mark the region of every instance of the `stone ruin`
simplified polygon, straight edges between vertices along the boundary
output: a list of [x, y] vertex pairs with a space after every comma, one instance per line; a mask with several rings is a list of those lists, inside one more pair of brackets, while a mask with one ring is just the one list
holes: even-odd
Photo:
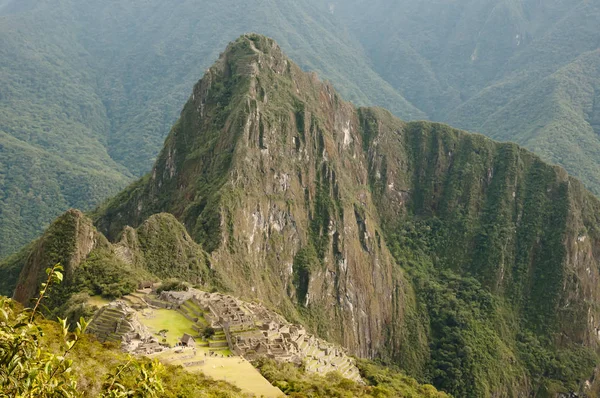
[[307, 371], [322, 373], [337, 371], [345, 377], [360, 382], [360, 375], [353, 359], [348, 356], [344, 350], [309, 333], [300, 325], [290, 324], [282, 317], [260, 304], [250, 303], [239, 300], [232, 296], [216, 293], [210, 293], [191, 289], [186, 292], [162, 292], [158, 300], [164, 303], [172, 303], [190, 320], [196, 323], [194, 329], [200, 333], [203, 328], [199, 321], [202, 317], [216, 332], [224, 332], [226, 339], [218, 346], [228, 346], [232, 352], [249, 360], [265, 357], [280, 361], [300, 364], [304, 362]]
[[146, 355], [163, 351], [168, 348], [161, 345], [156, 337], [152, 336], [150, 332], [144, 325], [140, 323], [137, 317], [137, 312], [122, 300], [117, 300], [99, 309], [95, 314], [88, 327], [88, 333], [94, 334], [100, 342], [119, 342], [124, 350], [137, 354]]
[[96, 335], [101, 342], [108, 341], [119, 342], [126, 351], [141, 355], [149, 355], [170, 349], [167, 345], [162, 345], [138, 319], [138, 311], [142, 311], [146, 308], [165, 308], [178, 311], [193, 323], [192, 327], [200, 336], [207, 325], [212, 327], [218, 336], [210, 339], [208, 344], [211, 355], [217, 351], [228, 348], [236, 355], [252, 360], [263, 357], [270, 358], [277, 361], [304, 364], [307, 371], [322, 374], [337, 370], [344, 377], [361, 382], [360, 374], [354, 362], [342, 348], [318, 338], [299, 325], [290, 324], [284, 318], [260, 304], [241, 301], [232, 296], [219, 293], [210, 293], [190, 288], [188, 291], [163, 291], [158, 297], [147, 295], [142, 296], [130, 295], [107, 305], [98, 310], [90, 323], [88, 331]]

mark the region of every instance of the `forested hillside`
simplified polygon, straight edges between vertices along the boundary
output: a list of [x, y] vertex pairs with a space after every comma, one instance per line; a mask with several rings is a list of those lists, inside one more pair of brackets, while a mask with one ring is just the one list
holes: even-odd
[[483, 133], [499, 140], [516, 142], [539, 154], [546, 160], [563, 166], [596, 193], [600, 193], [600, 139], [593, 115], [598, 94], [600, 60], [597, 54], [600, 43], [600, 5], [597, 1], [527, 0], [465, 0], [446, 2], [401, 0], [351, 1], [331, 1], [333, 10], [365, 48], [375, 70], [401, 94], [433, 120], [447, 122], [453, 126]]

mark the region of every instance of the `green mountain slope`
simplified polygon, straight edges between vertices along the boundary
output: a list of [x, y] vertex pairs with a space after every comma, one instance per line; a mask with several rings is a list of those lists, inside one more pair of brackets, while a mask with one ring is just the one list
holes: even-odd
[[554, 163], [560, 164], [580, 177], [586, 185], [595, 189], [600, 183], [599, 167], [600, 139], [598, 127], [597, 105], [600, 100], [600, 52], [597, 50], [583, 54], [571, 63], [545, 78], [513, 98], [503, 106], [496, 108], [495, 112], [489, 114], [479, 129], [495, 139], [515, 141], [527, 147]]
[[[63, 201], [60, 196], [43, 198], [41, 204], [31, 203], [29, 212], [21, 212], [18, 205], [6, 199], [0, 202], [1, 211], [17, 217], [0, 223], [13, 225], [0, 230], [0, 256], [11, 253], [41, 232], [41, 228], [70, 206], [91, 208], [101, 199], [114, 194], [136, 175], [143, 175], [150, 167], [193, 84], [227, 42], [243, 33], [256, 30], [273, 35], [307, 68], [317, 71], [343, 88], [343, 92], [358, 103], [394, 104], [393, 110], [404, 117], [425, 117], [372, 70], [360, 47], [317, 1], [304, 0], [300, 2], [256, 1], [242, 4], [236, 1], [212, 2], [189, 0], [177, 3], [177, 7], [161, 1], [128, 1], [106, 2], [61, 0], [40, 2], [28, 1], [10, 2], [0, 9], [0, 32], [5, 39], [0, 45], [0, 131], [20, 141], [19, 147], [32, 146], [47, 153], [46, 167], [39, 171], [46, 177], [40, 190], [45, 191], [60, 183], [52, 176], [52, 168], [65, 168], [53, 162], [53, 155], [58, 155], [70, 164], [69, 168], [84, 168], [92, 181], [98, 171], [109, 176], [110, 180], [95, 187], [92, 201], [83, 196], [72, 195]], [[0, 190], [11, 198], [26, 187], [6, 180]], [[27, 170], [2, 158], [3, 166], [26, 178]], [[79, 184], [64, 189], [87, 191], [86, 186]], [[0, 145], [10, 145], [3, 138]], [[32, 157], [25, 152], [22, 157]]]
[[209, 257], [189, 236], [182, 225], [171, 214], [156, 214], [148, 218], [138, 229], [126, 228], [119, 241], [112, 244], [94, 227], [91, 220], [78, 211], [70, 210], [52, 223], [44, 235], [20, 252], [8, 258], [5, 263], [8, 270], [23, 267], [23, 272], [8, 272], [1, 286], [3, 293], [14, 289], [14, 298], [26, 304], [37, 293], [36, 286], [44, 280], [45, 269], [59, 262], [65, 266], [66, 282], [54, 290], [49, 306], [61, 312], [72, 306], [68, 300], [75, 293], [86, 291], [91, 295], [102, 295], [106, 297], [119, 297], [136, 289], [140, 281], [177, 278], [208, 288], [221, 287], [220, 276], [209, 268]]
[[[596, 51], [585, 53], [574, 61], [541, 81], [520, 96], [514, 98], [508, 104], [489, 116], [485, 122], [483, 129], [489, 132], [494, 138], [506, 140], [509, 136], [514, 140], [533, 148], [533, 150], [556, 163], [567, 165], [572, 169], [578, 169], [587, 176], [586, 181], [593, 186], [599, 183], [597, 154], [600, 149], [600, 137], [597, 130], [597, 105], [600, 98], [598, 93], [600, 88], [600, 51]], [[507, 116], [525, 113], [521, 121]]]
[[0, 131], [0, 203], [0, 235], [3, 253], [22, 246], [24, 237], [33, 237], [39, 235], [39, 228], [47, 223], [64, 209], [73, 206], [87, 209], [91, 203], [100, 203], [106, 193], [114, 192], [128, 181], [123, 176], [100, 167], [95, 169], [72, 163], [57, 154], [53, 154], [25, 143]]
[[[600, 201], [559, 167], [549, 165], [515, 144], [503, 144], [434, 123], [401, 121], [380, 108], [357, 108], [343, 101], [331, 86], [295, 66], [272, 40], [258, 35], [246, 35], [232, 43], [193, 91], [151, 172], [86, 217], [65, 215], [41, 239], [0, 265], [3, 292], [27, 301], [46, 265], [61, 258], [68, 268], [61, 304], [83, 287], [89, 291], [97, 273], [85, 273], [92, 263], [97, 270], [118, 260], [132, 281], [178, 275], [216, 286], [249, 300], [260, 300], [294, 321], [303, 323], [323, 337], [342, 344], [356, 355], [400, 366], [412, 376], [459, 397], [536, 396], [590, 392], [584, 381], [594, 384], [594, 369], [599, 362], [597, 330], [599, 290]], [[145, 258], [133, 268], [123, 266], [123, 247], [134, 229], [160, 231], [147, 246], [127, 243], [133, 258]], [[55, 247], [66, 247], [58, 257], [48, 257]], [[202, 259], [197, 268], [184, 265], [193, 258]], [[168, 228], [146, 226], [166, 219]], [[89, 256], [102, 249], [103, 257]], [[193, 251], [182, 250], [182, 241]]]
[[0, 256], [8, 254], [39, 234], [41, 228], [67, 208], [73, 206], [88, 208], [126, 185], [131, 177], [130, 173], [111, 159], [105, 147], [108, 122], [100, 100], [94, 90], [94, 79], [85, 66], [85, 60], [77, 56], [81, 50], [69, 36], [58, 44], [52, 37], [61, 34], [61, 28], [51, 24], [52, 12], [45, 25], [36, 24], [38, 31], [28, 28], [11, 15], [2, 18], [0, 33], [5, 39], [0, 47], [0, 150]]
[[[556, 110], [568, 108], [580, 109], [580, 99], [596, 88], [598, 59], [587, 54], [597, 50], [600, 42], [600, 5], [595, 1], [570, 2], [555, 0], [541, 2], [530, 0], [479, 1], [465, 0], [450, 2], [381, 0], [373, 2], [354, 0], [335, 3], [335, 12], [362, 43], [374, 65], [375, 70], [405, 97], [433, 119], [473, 131], [481, 132], [494, 138], [516, 142], [541, 155], [546, 161], [559, 163], [596, 193], [600, 192], [598, 181], [598, 140], [590, 135], [591, 127], [588, 120]], [[555, 81], [565, 79], [559, 84], [578, 94], [548, 88], [549, 80]], [[568, 67], [570, 78], [560, 71]]]

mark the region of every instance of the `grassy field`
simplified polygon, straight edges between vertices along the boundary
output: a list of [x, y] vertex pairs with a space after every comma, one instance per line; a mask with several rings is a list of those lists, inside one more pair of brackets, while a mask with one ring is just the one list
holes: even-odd
[[186, 362], [205, 361], [203, 365], [199, 366], [185, 367], [186, 370], [192, 372], [201, 372], [215, 379], [224, 380], [233, 384], [245, 391], [254, 394], [258, 397], [272, 398], [285, 396], [280, 390], [272, 385], [247, 361], [240, 357], [211, 357], [202, 352], [198, 351], [195, 357], [181, 360], [176, 357], [190, 355], [192, 349], [185, 349], [182, 353], [177, 354], [172, 351], [160, 353], [155, 357], [162, 361], [176, 365], [182, 365]]
[[198, 334], [192, 328], [193, 323], [176, 311], [165, 309], [147, 309], [140, 313], [138, 318], [142, 324], [149, 328], [152, 333], [156, 333], [164, 329], [168, 330], [166, 337], [167, 342], [174, 347], [185, 332], [193, 336]]

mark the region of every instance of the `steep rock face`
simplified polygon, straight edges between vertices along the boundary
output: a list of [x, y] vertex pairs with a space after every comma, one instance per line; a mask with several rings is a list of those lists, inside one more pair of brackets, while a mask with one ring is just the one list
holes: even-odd
[[[259, 299], [291, 320], [303, 322], [323, 336], [347, 346], [355, 355], [380, 358], [400, 365], [409, 372], [459, 397], [550, 395], [578, 391], [582, 381], [591, 377], [598, 360], [599, 301], [600, 202], [566, 173], [513, 144], [498, 143], [439, 124], [423, 122], [404, 123], [382, 109], [357, 109], [340, 99], [331, 86], [302, 71], [286, 58], [273, 41], [257, 35], [246, 35], [231, 44], [196, 87], [150, 173], [91, 214], [97, 228], [113, 243], [100, 246], [87, 255], [85, 270], [107, 263], [135, 278], [178, 276], [199, 284], [216, 286], [248, 299]], [[101, 282], [88, 287], [96, 293], [113, 290], [115, 281], [104, 276]], [[15, 257], [1, 266], [3, 273], [13, 273], [26, 263]], [[73, 280], [84, 286], [97, 274], [88, 271]], [[29, 264], [21, 273], [22, 284], [34, 282]]]

